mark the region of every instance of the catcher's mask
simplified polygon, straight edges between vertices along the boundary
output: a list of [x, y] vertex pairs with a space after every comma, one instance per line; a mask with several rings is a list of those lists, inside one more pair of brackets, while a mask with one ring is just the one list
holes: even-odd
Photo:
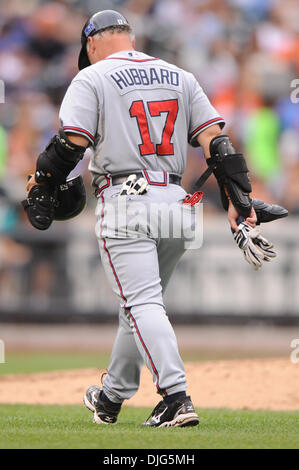
[[67, 220], [76, 216], [81, 213], [84, 208], [86, 204], [86, 191], [81, 174], [68, 180], [57, 188], [55, 195], [54, 220]]
[[[33, 218], [27, 214], [32, 225], [36, 228], [43, 230], [49, 227], [53, 220], [63, 221], [74, 217], [81, 213], [86, 204], [86, 192], [82, 177], [80, 174], [79, 176], [69, 179], [63, 184], [57, 187], [50, 189], [50, 187], [41, 185], [38, 197], [43, 197], [44, 193], [49, 198], [50, 198], [53, 209], [52, 215], [47, 213], [46, 216], [49, 216], [48, 221], [48, 226], [42, 225], [42, 229], [39, 222], [35, 223], [34, 213]], [[35, 206], [35, 201], [31, 194], [32, 188], [27, 198], [22, 201], [22, 206], [26, 212]], [[30, 179], [32, 175], [28, 175], [28, 180]]]
[[91, 65], [88, 56], [86, 46], [88, 37], [92, 36], [104, 29], [113, 26], [129, 25], [129, 24], [126, 18], [118, 12], [113, 10], [103, 10], [93, 15], [85, 24], [82, 30], [81, 37], [81, 45], [82, 47], [79, 56], [78, 62], [78, 66], [79, 70], [81, 70], [90, 65]]

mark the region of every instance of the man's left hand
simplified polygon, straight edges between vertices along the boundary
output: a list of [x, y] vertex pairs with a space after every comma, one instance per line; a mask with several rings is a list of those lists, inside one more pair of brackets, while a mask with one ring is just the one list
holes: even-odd
[[[230, 200], [229, 199], [228, 218], [229, 222], [233, 231], [238, 232], [239, 231], [238, 227], [239, 223], [237, 220], [239, 218], [239, 214], [234, 206]], [[257, 217], [254, 208], [252, 207], [251, 211], [249, 216], [244, 220], [250, 227], [255, 228], [257, 221]]]

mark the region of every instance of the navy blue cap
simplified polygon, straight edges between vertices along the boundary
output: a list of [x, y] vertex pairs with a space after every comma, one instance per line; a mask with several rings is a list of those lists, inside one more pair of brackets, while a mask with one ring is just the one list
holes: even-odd
[[78, 64], [79, 70], [91, 65], [88, 57], [86, 48], [87, 42], [87, 38], [108, 27], [113, 26], [129, 25], [128, 21], [123, 15], [116, 11], [112, 10], [103, 10], [93, 15], [85, 24], [82, 30], [81, 37], [81, 43], [82, 47], [79, 55]]

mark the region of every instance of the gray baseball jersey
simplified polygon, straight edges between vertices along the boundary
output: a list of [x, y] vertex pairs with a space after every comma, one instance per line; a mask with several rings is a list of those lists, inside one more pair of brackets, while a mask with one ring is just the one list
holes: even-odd
[[198, 145], [196, 139], [197, 135], [209, 126], [217, 123], [222, 127], [224, 122], [212, 105], [192, 74], [164, 61], [136, 51], [121, 51], [79, 72], [70, 85], [61, 106], [60, 119], [64, 130], [84, 135], [89, 139], [95, 150], [89, 168], [94, 176], [94, 183], [100, 185], [104, 175], [126, 173], [142, 169], [171, 172], [179, 175], [183, 174], [186, 166], [187, 140], [194, 146]]
[[[192, 74], [166, 62], [139, 52], [131, 51], [121, 51], [79, 72], [72, 82], [61, 105], [60, 118], [64, 130], [86, 136], [94, 148], [89, 167], [93, 175], [94, 186], [98, 186], [97, 224], [96, 229], [102, 261], [108, 279], [120, 302], [120, 323], [113, 349], [107, 375], [103, 383], [103, 390], [109, 399], [118, 403], [129, 398], [138, 390], [141, 366], [144, 361], [152, 373], [157, 392], [164, 396], [186, 390], [186, 378], [183, 363], [180, 357], [175, 334], [166, 314], [163, 298], [164, 291], [176, 264], [184, 252], [184, 239], [165, 237], [160, 232], [152, 235], [152, 226], [142, 234], [138, 227], [124, 236], [119, 236], [119, 222], [116, 228], [115, 217], [109, 217], [107, 207], [114, 208], [122, 197], [129, 213], [134, 214], [135, 204], [142, 204], [146, 214], [150, 214], [153, 207], [161, 202], [168, 207], [175, 207], [176, 214], [191, 211], [191, 207], [181, 204], [186, 194], [182, 186], [168, 183], [167, 173], [182, 175], [185, 171], [188, 140], [192, 145], [197, 146], [196, 136], [212, 124], [224, 124]], [[110, 175], [128, 174], [141, 170], [152, 186], [146, 194], [127, 197], [119, 195], [120, 185], [112, 186]]]

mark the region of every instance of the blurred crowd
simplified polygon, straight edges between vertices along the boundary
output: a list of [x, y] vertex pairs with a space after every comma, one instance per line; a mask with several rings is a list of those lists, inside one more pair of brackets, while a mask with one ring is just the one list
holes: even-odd
[[[22, 227], [30, 230], [18, 203], [24, 196], [26, 175], [34, 170], [36, 157], [59, 127], [58, 115], [59, 105], [70, 82], [76, 74], [81, 30], [86, 18], [97, 11], [108, 8], [122, 11], [131, 23], [135, 31], [137, 48], [151, 55], [160, 57], [194, 73], [213, 104], [226, 121], [225, 132], [230, 135], [237, 151], [243, 151], [249, 164], [255, 197], [285, 205], [293, 215], [299, 214], [299, 0], [54, 0], [0, 0], [0, 78], [5, 86], [5, 103], [0, 103], [0, 267], [6, 264], [26, 264], [33, 255], [28, 245], [22, 244], [17, 235]], [[201, 151], [190, 147], [188, 169], [184, 177], [186, 190], [206, 167]], [[207, 210], [216, 215], [221, 208], [219, 196], [214, 177], [206, 183]], [[88, 156], [79, 167], [89, 189], [89, 175], [87, 170]], [[92, 192], [90, 188], [88, 206], [92, 212], [94, 205]], [[37, 280], [42, 278], [37, 270]]]

